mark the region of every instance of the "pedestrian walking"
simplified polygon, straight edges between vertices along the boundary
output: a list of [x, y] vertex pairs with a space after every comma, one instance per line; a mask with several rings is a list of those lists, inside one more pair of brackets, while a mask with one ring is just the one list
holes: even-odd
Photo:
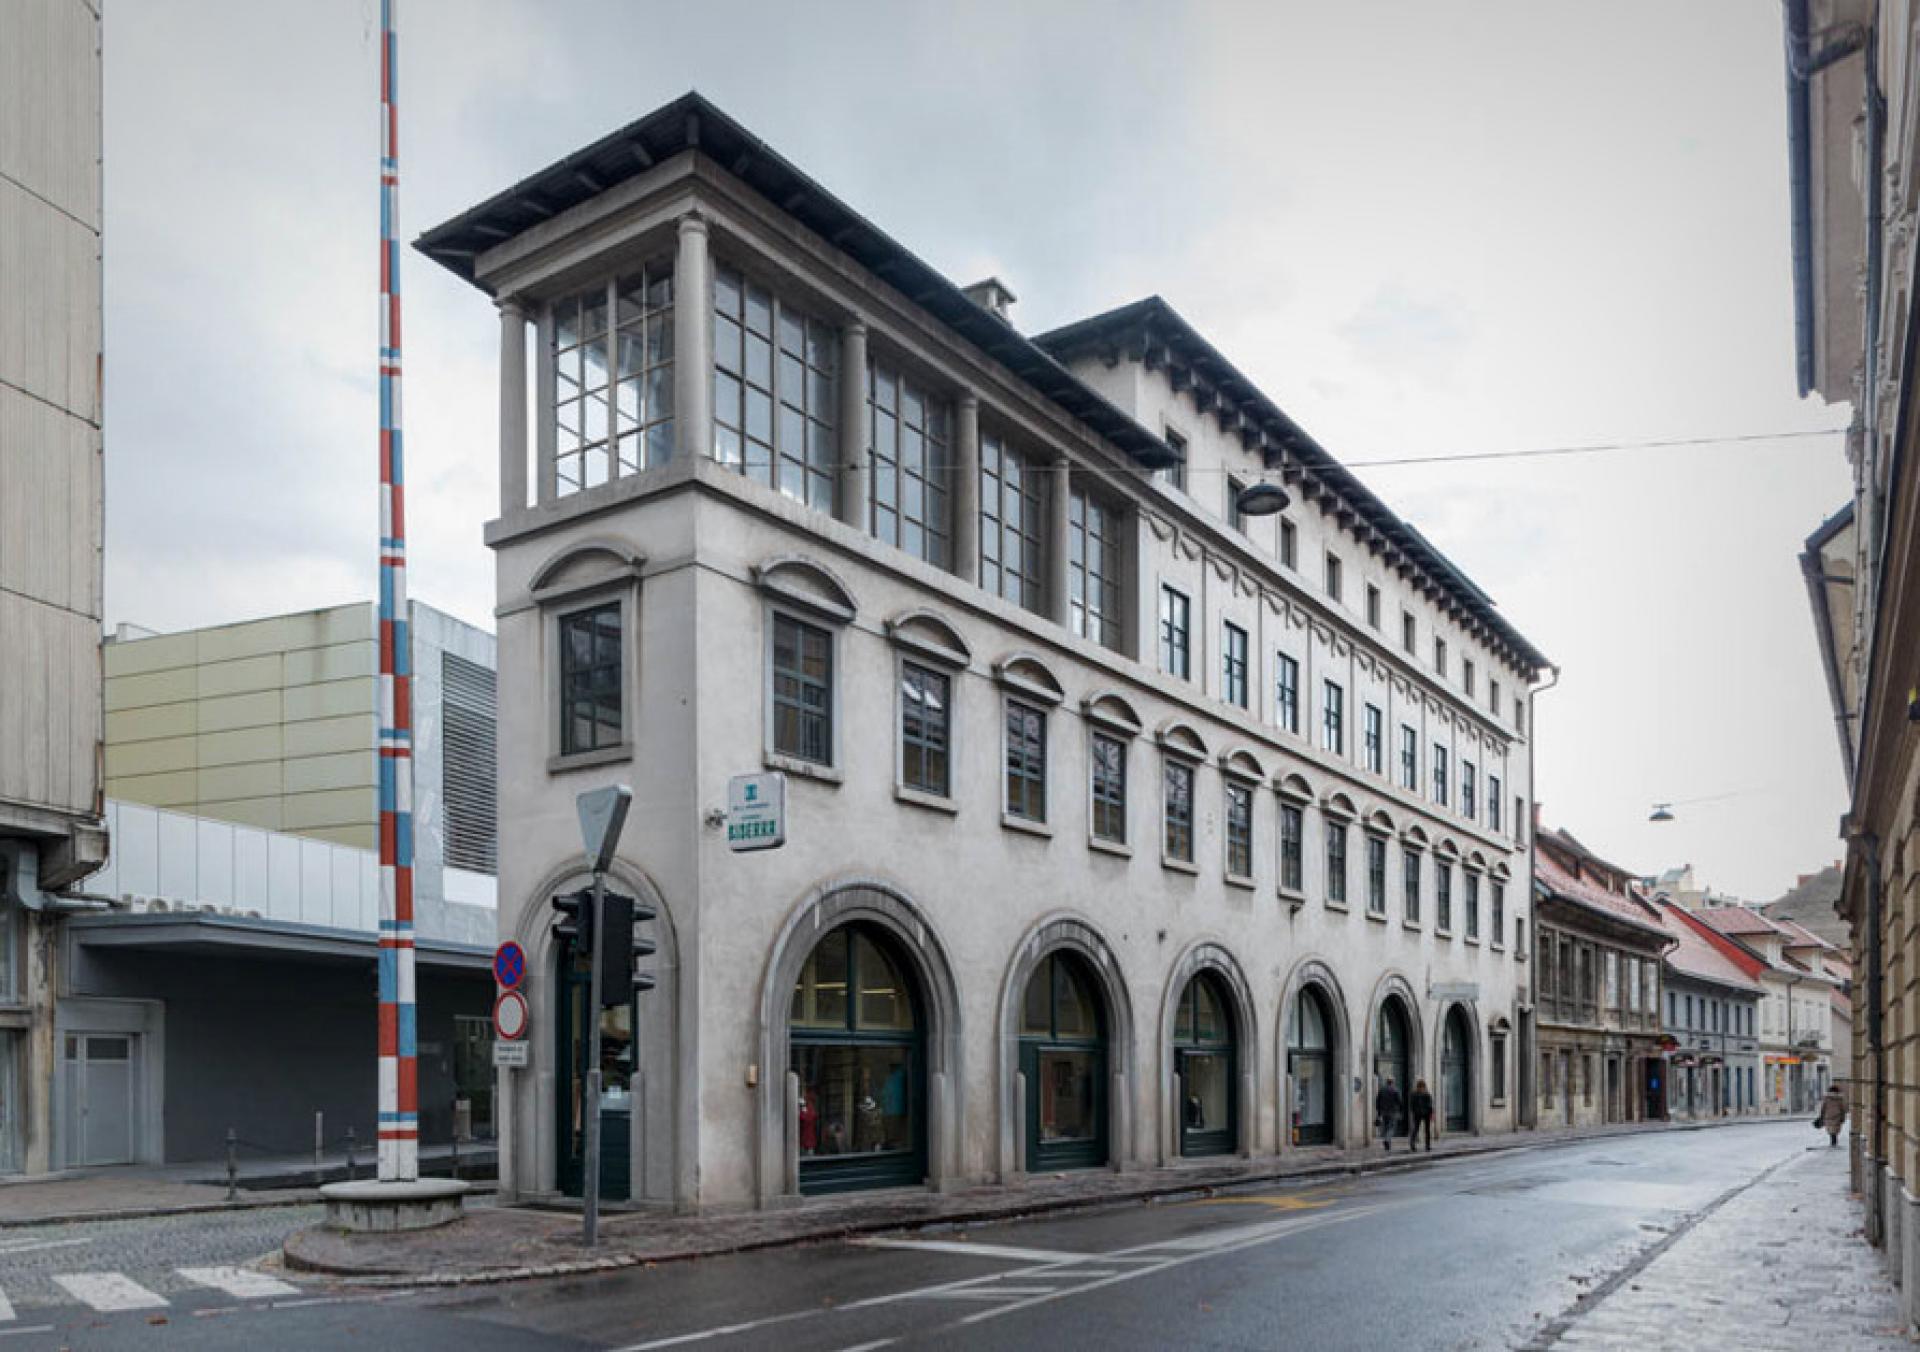
[[1424, 1129], [1426, 1151], [1431, 1152], [1434, 1100], [1425, 1080], [1418, 1079], [1409, 1097], [1408, 1105], [1411, 1121], [1409, 1140], [1409, 1150], [1418, 1150]]
[[1830, 1085], [1823, 1097], [1814, 1121], [1816, 1127], [1825, 1129], [1829, 1135], [1831, 1148], [1837, 1146], [1838, 1135], [1847, 1117], [1847, 1106], [1838, 1085]]
[[1376, 1114], [1376, 1128], [1384, 1150], [1390, 1151], [1391, 1140], [1399, 1132], [1403, 1109], [1402, 1095], [1390, 1076], [1385, 1078], [1376, 1094], [1375, 1104]]

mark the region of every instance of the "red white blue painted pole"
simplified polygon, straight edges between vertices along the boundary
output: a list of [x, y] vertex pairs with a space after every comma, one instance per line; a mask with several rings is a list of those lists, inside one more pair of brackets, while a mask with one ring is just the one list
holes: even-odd
[[380, 909], [378, 1063], [378, 1178], [385, 1183], [418, 1179], [418, 1097], [413, 886], [413, 800], [410, 636], [405, 569], [404, 468], [401, 407], [401, 301], [398, 221], [397, 39], [394, 0], [382, 0], [379, 409], [380, 513], [378, 744]]

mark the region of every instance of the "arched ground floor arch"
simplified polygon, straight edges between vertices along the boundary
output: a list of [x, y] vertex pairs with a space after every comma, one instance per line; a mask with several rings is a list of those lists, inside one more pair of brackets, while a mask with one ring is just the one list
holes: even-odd
[[1472, 1006], [1462, 1002], [1452, 1002], [1443, 1008], [1438, 1026], [1436, 1075], [1433, 1086], [1437, 1127], [1446, 1132], [1463, 1133], [1480, 1131], [1482, 1118], [1481, 1086], [1484, 1076], [1480, 1061], [1480, 1035]]
[[1353, 1118], [1349, 1086], [1352, 1042], [1345, 996], [1332, 966], [1318, 958], [1306, 958], [1295, 964], [1284, 988], [1278, 1020], [1280, 1143], [1282, 1149], [1330, 1144], [1348, 1139]]
[[1163, 1163], [1178, 1159], [1252, 1154], [1255, 1138], [1258, 1029], [1253, 998], [1239, 962], [1221, 943], [1205, 940], [1192, 944], [1175, 963], [1164, 988], [1160, 1022], [1160, 1158]]

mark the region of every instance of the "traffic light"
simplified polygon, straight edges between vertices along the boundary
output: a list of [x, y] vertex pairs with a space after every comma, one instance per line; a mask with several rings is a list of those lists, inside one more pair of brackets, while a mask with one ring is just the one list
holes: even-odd
[[656, 919], [656, 908], [625, 895], [609, 892], [603, 898], [600, 925], [601, 945], [596, 955], [600, 968], [601, 1003], [607, 1008], [629, 1003], [635, 993], [654, 989], [655, 981], [651, 973], [635, 971], [636, 959], [651, 956], [657, 951], [652, 939], [635, 936], [635, 925]]
[[576, 892], [556, 895], [551, 898], [551, 905], [558, 915], [552, 926], [552, 934], [555, 940], [566, 943], [576, 956], [593, 952], [595, 937], [593, 895], [592, 889], [583, 889]]

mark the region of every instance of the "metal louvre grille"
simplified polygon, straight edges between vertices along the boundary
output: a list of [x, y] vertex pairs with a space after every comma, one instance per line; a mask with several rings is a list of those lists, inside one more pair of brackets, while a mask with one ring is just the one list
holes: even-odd
[[496, 673], [474, 662], [442, 653], [443, 717], [443, 784], [445, 815], [445, 864], [492, 875], [497, 872], [497, 813], [496, 788], [497, 706]]

